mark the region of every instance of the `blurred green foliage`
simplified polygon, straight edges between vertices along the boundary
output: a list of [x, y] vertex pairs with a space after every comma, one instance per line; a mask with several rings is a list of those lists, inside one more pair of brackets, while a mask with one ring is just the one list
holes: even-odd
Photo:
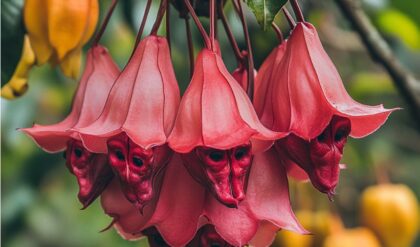
[[[77, 82], [65, 78], [55, 69], [46, 65], [33, 70], [30, 75], [30, 89], [25, 96], [14, 101], [1, 100], [2, 120], [1, 132], [2, 160], [1, 180], [2, 204], [2, 243], [6, 247], [63, 246], [147, 246], [146, 241], [130, 242], [122, 240], [114, 230], [98, 233], [112, 221], [103, 213], [98, 200], [85, 211], [78, 210], [81, 206], [77, 200], [77, 184], [75, 178], [68, 172], [61, 154], [48, 154], [41, 151], [30, 139], [15, 129], [30, 126], [35, 122], [39, 124], [50, 124], [62, 120], [68, 112]], [[392, 182], [408, 184], [419, 198], [420, 192], [420, 133], [406, 109], [392, 114], [388, 122], [376, 133], [364, 139], [350, 139], [345, 149], [343, 162], [349, 167], [343, 171], [335, 204], [330, 204], [324, 195], [313, 191], [310, 201], [317, 207], [331, 207], [340, 214], [348, 227], [359, 226], [358, 211], [358, 199], [361, 191], [367, 186], [376, 182], [375, 169], [386, 170]], [[389, 77], [382, 68], [374, 63], [349, 29], [350, 25], [345, 21], [332, 1], [301, 0], [306, 16], [315, 16], [314, 21], [327, 50], [342, 76], [351, 95], [360, 102], [372, 105], [382, 103], [387, 107], [405, 107], [404, 102], [398, 94]], [[372, 18], [389, 42], [399, 59], [419, 76], [420, 55], [418, 45], [420, 24], [420, 1], [405, 1], [365, 0], [365, 6]], [[102, 41], [122, 69], [131, 53], [145, 1], [122, 1], [123, 5], [118, 6]], [[184, 25], [173, 8], [171, 13], [172, 55], [176, 75], [182, 91], [187, 87], [189, 79], [189, 66]], [[273, 30], [262, 31], [251, 11], [247, 12], [257, 68], [277, 43]], [[224, 59], [229, 69], [233, 70], [237, 66], [221, 24], [219, 36]], [[228, 18], [241, 48], [246, 48], [239, 20], [228, 2], [226, 7]], [[342, 37], [331, 38], [327, 33], [333, 27], [353, 37], [355, 42], [346, 47], [336, 45], [344, 41]], [[155, 2], [144, 32], [149, 33], [157, 8]], [[194, 40], [196, 53], [202, 46], [202, 41], [194, 26]], [[276, 20], [286, 36], [289, 29], [283, 17], [278, 16]], [[111, 1], [101, 1], [102, 16]], [[10, 35], [11, 29], [2, 27], [2, 38]], [[6, 46], [8, 50], [15, 50], [15, 46]], [[5, 44], [2, 39], [3, 53]], [[415, 246], [420, 246], [419, 240]]]

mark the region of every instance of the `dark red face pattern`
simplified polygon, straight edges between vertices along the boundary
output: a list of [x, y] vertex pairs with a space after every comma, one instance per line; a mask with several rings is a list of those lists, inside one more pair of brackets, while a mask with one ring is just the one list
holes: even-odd
[[351, 129], [350, 119], [334, 115], [329, 124], [319, 136], [308, 142], [292, 134], [286, 138], [277, 141], [275, 145], [276, 149], [282, 154], [287, 156], [298, 165], [307, 172], [313, 185], [322, 192], [330, 195], [330, 196], [334, 194], [334, 190], [338, 182], [340, 170], [339, 163], [342, 157], [344, 146]]
[[230, 207], [236, 207], [238, 203], [244, 199], [245, 195], [247, 176], [252, 163], [251, 144], [238, 146], [228, 150], [222, 150], [204, 147], [197, 148], [190, 153], [183, 155], [184, 164], [191, 173], [193, 177], [209, 189], [220, 202]]
[[141, 210], [154, 196], [154, 181], [156, 176], [169, 158], [169, 149], [165, 146], [156, 147], [146, 150], [131, 141], [126, 134], [121, 134], [108, 140], [108, 147], [109, 151], [108, 156], [110, 165], [120, 180], [124, 194], [129, 201], [133, 203]]
[[81, 141], [71, 139], [67, 145], [67, 149], [65, 155], [67, 168], [76, 176], [79, 186], [79, 190], [78, 197], [84, 208], [85, 208], [99, 196], [113, 178], [113, 174], [112, 170], [108, 164], [107, 156], [104, 154], [94, 154], [85, 149]]

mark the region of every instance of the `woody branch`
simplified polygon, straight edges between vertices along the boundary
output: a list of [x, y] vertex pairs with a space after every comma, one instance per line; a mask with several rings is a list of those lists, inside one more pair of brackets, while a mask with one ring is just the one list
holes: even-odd
[[351, 24], [360, 37], [367, 49], [373, 59], [384, 67], [391, 77], [398, 90], [406, 102], [420, 131], [420, 81], [415, 78], [412, 73], [405, 69], [393, 53], [389, 46], [385, 41], [371, 22], [366, 14], [360, 6], [360, 1], [356, 0], [335, 0], [341, 11]]

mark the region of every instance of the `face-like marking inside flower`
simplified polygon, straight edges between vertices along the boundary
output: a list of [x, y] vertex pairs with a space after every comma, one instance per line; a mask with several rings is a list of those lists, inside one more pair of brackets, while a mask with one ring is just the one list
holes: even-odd
[[156, 176], [169, 159], [170, 153], [169, 148], [165, 146], [154, 147], [147, 150], [137, 145], [129, 139], [127, 135], [122, 134], [113, 138], [108, 141], [108, 147], [109, 151], [108, 155], [109, 161], [114, 171], [118, 176], [120, 180], [124, 194], [129, 201], [133, 203], [142, 211], [144, 206], [152, 199], [155, 192], [154, 189], [154, 181]]
[[278, 151], [286, 155], [308, 173], [312, 183], [319, 191], [326, 193], [331, 197], [334, 193], [335, 188], [338, 184], [340, 168], [339, 163], [342, 157], [344, 146], [351, 129], [350, 119], [338, 116], [333, 116], [333, 117], [329, 124], [319, 136], [308, 142], [300, 138], [295, 135], [291, 135], [286, 138], [277, 141], [275, 146]]
[[238, 146], [228, 150], [222, 150], [204, 147], [199, 147], [190, 153], [182, 155], [184, 163], [191, 174], [196, 179], [210, 190], [220, 202], [230, 207], [236, 207], [238, 203], [244, 199], [245, 195], [247, 177], [252, 162], [251, 145], [246, 145]]
[[113, 177], [112, 169], [109, 167], [106, 155], [102, 154], [94, 154], [85, 149], [81, 141], [75, 140], [70, 140], [67, 145], [67, 149], [65, 155], [67, 168], [76, 176], [79, 186], [79, 190], [78, 197], [84, 208], [85, 208], [99, 196], [106, 187]]

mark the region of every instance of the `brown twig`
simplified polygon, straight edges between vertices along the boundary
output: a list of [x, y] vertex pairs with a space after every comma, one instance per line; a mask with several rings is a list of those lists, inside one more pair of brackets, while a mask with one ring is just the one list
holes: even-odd
[[113, 13], [114, 10], [118, 2], [118, 0], [112, 0], [111, 4], [107, 13], [103, 21], [101, 26], [97, 32], [94, 39], [93, 44], [93, 45], [97, 45], [103, 34]]
[[157, 35], [158, 30], [162, 21], [164, 15], [166, 11], [168, 3], [168, 0], [161, 0], [161, 1], [158, 12], [155, 23], [154, 24], [151, 30], [151, 35]]
[[[254, 67], [253, 54], [251, 42], [247, 24], [242, 6], [241, 0], [237, 0], [236, 2], [238, 7], [239, 15], [242, 25], [244, 33], [247, 49], [247, 61], [248, 59], [247, 70], [248, 84], [247, 93], [251, 101], [253, 101], [254, 87]], [[235, 2], [235, 0], [232, 1]]]
[[395, 85], [406, 102], [409, 107], [411, 114], [420, 130], [420, 81], [415, 78], [411, 73], [404, 68], [393, 53], [388, 44], [387, 44], [373, 25], [366, 14], [361, 7], [359, 1], [349, 0], [335, 0], [344, 15], [351, 23], [363, 42], [371, 56], [374, 60], [382, 65], [393, 79]]
[[206, 46], [206, 48], [211, 49], [211, 44], [210, 39], [207, 33], [204, 28], [195, 12], [195, 11], [189, 0], [184, 0], [184, 3], [188, 10], [191, 16], [203, 38]]
[[243, 62], [244, 58], [242, 56], [238, 45], [233, 34], [223, 10], [224, 2], [220, 0], [219, 3], [219, 14], [221, 17], [222, 23], [224, 27], [225, 31], [229, 41], [234, 52], [234, 54], [238, 63], [238, 64]]
[[278, 40], [280, 44], [284, 41], [284, 37], [280, 28], [278, 28], [280, 27], [275, 24], [277, 23], [272, 22], [272, 27], [277, 36]]
[[139, 30], [137, 34], [135, 44], [135, 46], [136, 48], [141, 39], [141, 37], [143, 33], [145, 25], [147, 20], [148, 14], [149, 13], [152, 1], [150, 0], [148, 0], [145, 7], [142, 20], [140, 25]]

